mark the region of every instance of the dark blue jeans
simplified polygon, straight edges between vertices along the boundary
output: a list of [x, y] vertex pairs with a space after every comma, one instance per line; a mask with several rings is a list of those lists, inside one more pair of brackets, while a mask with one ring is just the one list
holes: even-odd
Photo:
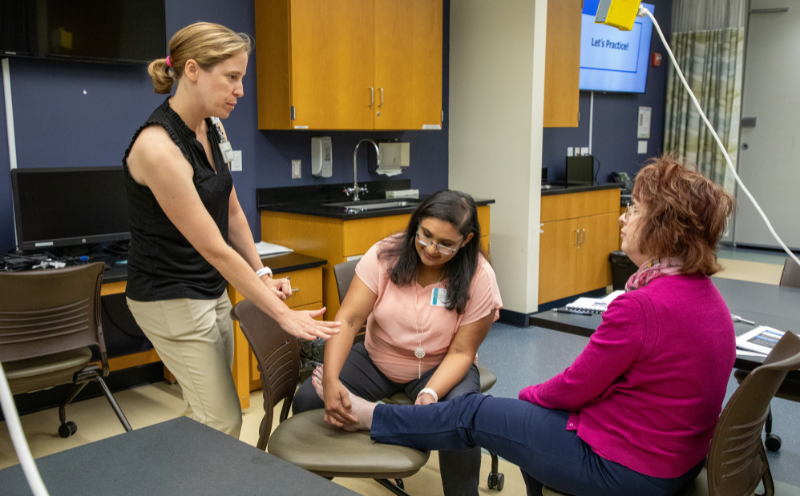
[[506, 398], [496, 398], [476, 393], [468, 393], [444, 403], [422, 406], [377, 405], [374, 414], [371, 436], [374, 441], [405, 446], [423, 450], [462, 450], [480, 446], [519, 466], [523, 473], [529, 495], [542, 495], [542, 485], [576, 496], [671, 496], [696, 477], [703, 467], [703, 461], [679, 478], [665, 479], [644, 475], [599, 456], [572, 431], [567, 431], [566, 426], [569, 414], [563, 411], [551, 410], [523, 401]]
[[[398, 384], [388, 379], [374, 364], [368, 354], [363, 343], [357, 343], [352, 348], [339, 376], [340, 380], [345, 387], [356, 395], [370, 401], [376, 401], [390, 397], [401, 390], [413, 399], [425, 387], [437, 368], [428, 371], [420, 378], [405, 384]], [[454, 451], [439, 451], [439, 461], [443, 488], [445, 496], [478, 496], [478, 489], [481, 459], [480, 448], [475, 447], [468, 450], [464, 448]], [[299, 389], [295, 395], [293, 403], [293, 413], [296, 414], [311, 410], [324, 408], [324, 403], [316, 394], [309, 379]], [[480, 391], [480, 375], [476, 366], [472, 365], [463, 379], [446, 395], [439, 400], [445, 403], [465, 393]]]

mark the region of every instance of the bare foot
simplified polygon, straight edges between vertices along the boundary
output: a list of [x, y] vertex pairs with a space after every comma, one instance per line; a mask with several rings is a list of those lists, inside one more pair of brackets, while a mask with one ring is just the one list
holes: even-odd
[[[352, 407], [352, 413], [358, 420], [358, 424], [347, 424], [342, 427], [345, 431], [353, 432], [361, 430], [370, 430], [372, 422], [373, 414], [376, 404], [365, 400], [348, 391]], [[312, 374], [312, 384], [318, 396], [324, 400], [324, 389], [322, 384], [323, 372], [322, 367], [317, 367]]]

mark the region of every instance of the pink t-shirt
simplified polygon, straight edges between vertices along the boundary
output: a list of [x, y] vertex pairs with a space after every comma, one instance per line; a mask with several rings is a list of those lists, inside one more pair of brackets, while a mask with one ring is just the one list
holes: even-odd
[[[417, 283], [401, 288], [392, 283], [389, 277], [387, 260], [379, 260], [378, 252], [384, 240], [371, 247], [356, 267], [356, 275], [378, 296], [368, 320], [365, 345], [372, 361], [391, 381], [405, 384], [418, 377], [420, 360], [413, 353], [420, 344], [420, 336], [425, 354], [421, 361], [421, 370], [423, 374], [441, 363], [460, 327], [477, 321], [494, 312], [494, 320], [498, 319], [502, 302], [494, 271], [483, 255], [470, 286], [468, 303], [463, 314], [459, 316], [455, 309], [449, 311], [442, 303], [443, 292], [446, 288], [446, 281], [422, 287]], [[418, 333], [415, 327], [415, 310]]]

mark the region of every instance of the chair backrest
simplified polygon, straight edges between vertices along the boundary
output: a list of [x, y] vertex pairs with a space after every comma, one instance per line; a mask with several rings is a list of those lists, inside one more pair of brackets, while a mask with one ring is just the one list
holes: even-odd
[[11, 361], [38, 357], [95, 345], [99, 347], [105, 375], [108, 369], [101, 319], [100, 302], [104, 263], [93, 263], [87, 265], [56, 269], [0, 274], [0, 361]]
[[789, 287], [800, 288], [800, 266], [790, 258], [786, 258], [780, 282], [780, 286], [787, 286]]
[[359, 260], [355, 260], [337, 264], [339, 265], [334, 266], [334, 272], [337, 284], [339, 303], [342, 303], [355, 275], [355, 270]]
[[297, 338], [286, 333], [277, 322], [259, 309], [251, 302], [246, 300], [236, 305], [231, 311], [232, 319], [239, 322], [240, 327], [256, 358], [262, 382], [265, 415], [261, 423], [259, 440], [257, 445], [262, 451], [266, 448], [272, 427], [274, 406], [285, 398], [280, 417], [281, 422], [287, 418], [299, 378], [300, 360]]
[[711, 445], [707, 467], [710, 496], [752, 496], [759, 483], [763, 480], [766, 496], [774, 494], [774, 486], [762, 440], [761, 433], [768, 414], [770, 402], [790, 370], [800, 369], [800, 338], [791, 332], [787, 332], [775, 346], [762, 365], [748, 375], [728, 402], [719, 419]]

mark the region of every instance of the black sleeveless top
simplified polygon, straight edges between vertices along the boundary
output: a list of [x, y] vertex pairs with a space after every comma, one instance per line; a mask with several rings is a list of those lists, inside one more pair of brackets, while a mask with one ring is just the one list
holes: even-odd
[[128, 275], [126, 296], [136, 301], [153, 301], [182, 298], [207, 300], [219, 298], [224, 292], [227, 283], [219, 272], [196, 250], [167, 217], [150, 189], [137, 183], [130, 174], [127, 161], [131, 148], [142, 130], [151, 125], [163, 126], [194, 170], [193, 182], [204, 206], [213, 219], [227, 243], [228, 236], [229, 201], [233, 185], [231, 175], [218, 147], [219, 140], [213, 130], [210, 120], [206, 119], [208, 127], [207, 138], [211, 145], [216, 171], [210, 165], [204, 148], [194, 133], [170, 106], [168, 98], [135, 133], [123, 159], [130, 220], [131, 238], [128, 259]]

